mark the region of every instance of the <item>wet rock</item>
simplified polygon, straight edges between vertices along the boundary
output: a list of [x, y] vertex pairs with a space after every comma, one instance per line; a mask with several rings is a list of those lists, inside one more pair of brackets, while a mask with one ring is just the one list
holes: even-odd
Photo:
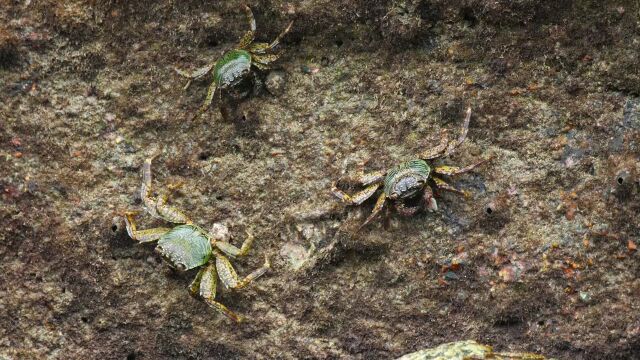
[[427, 81], [427, 87], [428, 91], [437, 95], [442, 94], [443, 90], [442, 82], [435, 80], [432, 79]]
[[[494, 349], [535, 349], [564, 358], [635, 358], [638, 322], [629, 324], [629, 314], [639, 313], [637, 270], [637, 190], [621, 201], [612, 194], [620, 170], [629, 170], [622, 184], [633, 184], [638, 151], [637, 6], [634, 1], [543, 2], [531, 0], [258, 1], [252, 5], [257, 22], [256, 41], [271, 41], [293, 19], [292, 32], [283, 39], [276, 68], [287, 77], [285, 87], [247, 99], [224, 121], [215, 108], [227, 98], [215, 96], [212, 108], [199, 119], [189, 120], [204, 99], [210, 80], [196, 81], [187, 92], [172, 66], [198, 68], [233, 46], [249, 27], [238, 1], [201, 2], [151, 1], [140, 7], [125, 1], [0, 1], [0, 27], [10, 33], [7, 68], [0, 64], [0, 285], [0, 358], [52, 358], [71, 355], [82, 358], [396, 358], [414, 348], [482, 335], [493, 340]], [[247, 316], [247, 322], [237, 327], [185, 291], [196, 274], [170, 270], [152, 248], [132, 241], [120, 223], [113, 233], [111, 218], [125, 210], [140, 209], [140, 164], [156, 148], [170, 165], [158, 165], [152, 188], [161, 192], [174, 176], [186, 183], [169, 201], [205, 224], [240, 224], [256, 236], [252, 252], [233, 263], [241, 278], [260, 266], [264, 254], [274, 261], [273, 270], [240, 291], [219, 291], [220, 302]], [[357, 207], [340, 205], [330, 194], [331, 182], [352, 171], [345, 159], [374, 158], [372, 169], [387, 168], [439, 143], [442, 128], [455, 140], [465, 107], [471, 105], [474, 113], [465, 143], [448, 159], [438, 159], [433, 165], [467, 165], [491, 151], [499, 156], [489, 165], [451, 180], [456, 187], [473, 192], [469, 199], [442, 192], [438, 211], [406, 219], [389, 212], [390, 226], [384, 227], [384, 210], [373, 226], [357, 230], [374, 206], [375, 198]], [[211, 231], [239, 246], [245, 234], [221, 227]], [[467, 261], [439, 263], [463, 242]], [[139, 229], [171, 225], [149, 216], [140, 216]], [[235, 124], [255, 124], [255, 132], [238, 131]], [[503, 210], [496, 202], [505, 192], [511, 204]], [[580, 301], [580, 291], [590, 293], [592, 301]], [[565, 259], [581, 263], [575, 270]]]
[[443, 344], [433, 348], [423, 350], [413, 353], [405, 355], [396, 360], [441, 360], [490, 359], [519, 359], [542, 360], [547, 359], [543, 356], [529, 353], [518, 353], [514, 352], [504, 353], [495, 352], [491, 346], [482, 345], [472, 340], [461, 341]]
[[627, 100], [624, 106], [623, 113], [623, 126], [628, 129], [640, 130], [640, 98], [632, 98]]
[[488, 200], [485, 204], [480, 203], [479, 205], [480, 213], [478, 219], [480, 224], [486, 231], [493, 232], [499, 231], [501, 229], [509, 222], [512, 215], [511, 212], [511, 207], [518, 193], [514, 188], [506, 190], [488, 199]]
[[606, 77], [606, 80], [610, 88], [632, 94], [636, 96], [640, 95], [640, 55], [637, 50], [637, 39], [635, 44], [628, 44], [629, 48], [621, 49], [616, 56], [616, 60], [612, 62], [606, 72], [603, 72]]

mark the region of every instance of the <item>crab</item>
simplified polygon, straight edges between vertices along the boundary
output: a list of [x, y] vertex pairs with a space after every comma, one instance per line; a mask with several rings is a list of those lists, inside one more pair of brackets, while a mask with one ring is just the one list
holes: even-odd
[[[189, 291], [196, 297], [201, 299], [212, 308], [236, 322], [244, 320], [221, 303], [215, 300], [218, 277], [226, 289], [240, 289], [245, 287], [254, 280], [265, 274], [270, 267], [269, 259], [265, 256], [264, 265], [252, 272], [244, 278], [240, 280], [229, 259], [245, 256], [249, 251], [254, 240], [253, 236], [247, 233], [247, 238], [239, 248], [225, 241], [216, 238], [192, 221], [182, 210], [167, 203], [168, 197], [168, 190], [154, 198], [152, 186], [151, 164], [153, 157], [146, 159], [143, 165], [143, 178], [140, 192], [144, 207], [151, 216], [176, 225], [172, 227], [161, 227], [141, 230], [137, 229], [135, 218], [139, 211], [128, 211], [123, 214], [127, 232], [130, 237], [140, 243], [147, 243], [158, 242], [155, 251], [173, 268], [182, 272], [197, 268], [200, 268], [195, 278], [189, 286]], [[168, 186], [169, 191], [181, 186], [181, 184]]]
[[366, 162], [360, 163], [356, 181], [365, 188], [352, 196], [337, 188], [337, 182], [332, 183], [332, 194], [348, 205], [360, 205], [375, 194], [382, 185], [383, 190], [379, 195], [372, 212], [360, 227], [361, 228], [370, 223], [385, 206], [386, 202], [391, 202], [399, 213], [404, 216], [412, 216], [422, 209], [433, 211], [437, 210], [437, 203], [433, 195], [433, 188], [468, 196], [468, 192], [456, 189], [443, 180], [440, 176], [453, 176], [468, 172], [491, 159], [485, 159], [466, 167], [446, 166], [434, 166], [431, 161], [451, 155], [465, 140], [471, 115], [471, 108], [467, 108], [461, 135], [455, 140], [449, 140], [445, 129], [441, 135], [441, 140], [439, 145], [423, 152], [414, 159], [400, 164], [388, 170], [374, 172], [365, 174], [364, 169]]
[[291, 28], [293, 21], [270, 43], [254, 43], [256, 24], [251, 8], [244, 6], [249, 23], [249, 29], [234, 48], [225, 52], [220, 59], [192, 72], [185, 71], [175, 68], [176, 73], [189, 79], [184, 87], [185, 91], [190, 86], [193, 80], [199, 79], [211, 73], [214, 75], [204, 102], [194, 117], [198, 117], [209, 109], [217, 90], [220, 97], [223, 91], [235, 98], [244, 97], [248, 91], [243, 91], [242, 85], [255, 80], [256, 73], [252, 71], [253, 66], [262, 71], [270, 69], [270, 64], [277, 60], [280, 55], [274, 52], [275, 48]]

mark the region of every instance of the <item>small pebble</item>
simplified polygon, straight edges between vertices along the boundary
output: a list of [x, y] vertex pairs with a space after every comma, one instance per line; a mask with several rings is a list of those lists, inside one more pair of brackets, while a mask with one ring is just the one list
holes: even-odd
[[585, 302], [585, 303], [590, 301], [591, 299], [591, 295], [587, 292], [582, 292], [582, 290], [579, 294], [580, 298], [581, 301]]
[[215, 239], [221, 241], [229, 242], [231, 235], [230, 237], [230, 232], [227, 226], [221, 223], [216, 223], [211, 226], [210, 232], [211, 236]]
[[265, 83], [267, 89], [272, 95], [277, 96], [281, 95], [284, 91], [285, 87], [285, 81], [284, 74], [279, 71], [271, 71], [267, 77]]

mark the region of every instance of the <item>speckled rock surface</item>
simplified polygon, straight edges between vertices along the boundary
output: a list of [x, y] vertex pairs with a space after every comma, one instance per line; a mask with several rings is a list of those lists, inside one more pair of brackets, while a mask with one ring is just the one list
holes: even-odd
[[[640, 9], [637, 1], [544, 1], [520, 0], [252, 1], [260, 41], [270, 41], [292, 18], [296, 22], [284, 42], [278, 69], [284, 75], [276, 96], [265, 90], [240, 105], [243, 122], [229, 123], [214, 108], [197, 121], [188, 121], [204, 99], [207, 83], [197, 81], [187, 92], [172, 67], [199, 68], [234, 44], [246, 28], [244, 14], [235, 1], [0, 1], [0, 358], [202, 359], [391, 358], [447, 342], [470, 338], [504, 351], [527, 351], [561, 359], [635, 359], [640, 352], [639, 207]], [[250, 229], [257, 239], [250, 257], [235, 264], [242, 275], [261, 265], [265, 253], [272, 259], [273, 271], [243, 291], [221, 293], [218, 299], [250, 320], [238, 327], [189, 295], [186, 288], [195, 274], [172, 272], [151, 249], [129, 240], [118, 216], [123, 210], [139, 208], [140, 167], [145, 157], [161, 151], [154, 163], [157, 185], [180, 181], [185, 185], [173, 200], [204, 228], [225, 225], [236, 245]], [[374, 204], [346, 210], [328, 192], [333, 180], [355, 172], [357, 163], [370, 157], [369, 169], [384, 169], [437, 143], [440, 129], [458, 130], [467, 104], [474, 110], [467, 142], [447, 163], [463, 165], [491, 155], [495, 160], [474, 173], [460, 177], [455, 184], [474, 193], [469, 200], [441, 193], [438, 212], [400, 219], [395, 213], [351, 236]], [[147, 217], [142, 226], [157, 225]]]

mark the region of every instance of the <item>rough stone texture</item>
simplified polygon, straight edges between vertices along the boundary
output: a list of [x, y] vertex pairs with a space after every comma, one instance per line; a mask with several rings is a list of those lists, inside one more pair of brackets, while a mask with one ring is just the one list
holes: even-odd
[[[251, 128], [223, 121], [214, 109], [198, 121], [188, 121], [205, 96], [206, 82], [195, 83], [187, 92], [172, 68], [199, 68], [236, 42], [247, 26], [237, 1], [0, 1], [0, 358], [202, 359], [206, 358], [390, 358], [445, 342], [471, 338], [504, 351], [528, 351], [566, 359], [634, 359], [640, 351], [640, 258], [634, 247], [639, 243], [638, 124], [640, 13], [637, 1], [490, 1], [486, 0], [380, 1], [258, 1], [250, 3], [256, 16], [259, 40], [271, 40], [292, 18], [297, 22], [283, 43], [284, 54], [279, 63], [288, 83], [278, 98], [264, 92], [241, 105]], [[174, 200], [205, 228], [223, 222], [237, 245], [249, 228], [256, 237], [255, 250], [236, 266], [242, 275], [261, 265], [265, 253], [271, 257], [274, 270], [244, 291], [221, 293], [221, 301], [251, 320], [239, 327], [189, 296], [186, 288], [195, 273], [172, 273], [151, 249], [128, 240], [117, 214], [139, 207], [139, 169], [145, 157], [159, 149], [163, 154], [154, 162], [157, 184], [181, 181], [186, 185]], [[443, 193], [438, 212], [407, 219], [393, 215], [351, 236], [373, 204], [350, 210], [336, 203], [328, 191], [333, 180], [354, 172], [357, 162], [371, 157], [370, 168], [386, 168], [438, 142], [441, 128], [458, 132], [465, 105], [474, 107], [468, 140], [448, 164], [466, 164], [491, 154], [493, 162], [455, 183], [475, 193], [469, 201]]]

